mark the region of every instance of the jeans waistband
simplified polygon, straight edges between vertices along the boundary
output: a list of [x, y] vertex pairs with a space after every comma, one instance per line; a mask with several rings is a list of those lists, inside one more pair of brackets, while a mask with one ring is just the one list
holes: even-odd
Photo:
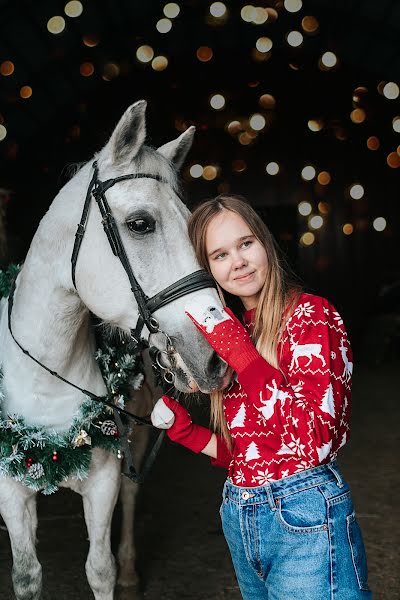
[[225, 481], [223, 496], [241, 505], [256, 504], [268, 502], [272, 505], [275, 504], [275, 500], [297, 492], [329, 482], [335, 482], [339, 487], [343, 487], [345, 484], [336, 460], [329, 463], [308, 469], [301, 472], [276, 481], [272, 481], [261, 486], [249, 487], [242, 487], [234, 485], [229, 480]]

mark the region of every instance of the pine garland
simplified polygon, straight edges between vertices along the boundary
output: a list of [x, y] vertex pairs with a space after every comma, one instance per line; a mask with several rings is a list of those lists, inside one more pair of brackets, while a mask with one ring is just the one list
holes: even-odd
[[[91, 460], [92, 449], [97, 447], [120, 455], [119, 433], [115, 424], [112, 410], [96, 401], [88, 399], [83, 402], [76, 414], [69, 429], [63, 432], [49, 431], [37, 426], [27, 424], [21, 415], [2, 415], [2, 404], [4, 397], [1, 386], [2, 374], [0, 369], [0, 477], [7, 476], [11, 477], [32, 489], [47, 494], [57, 491], [59, 484], [69, 477], [81, 480], [88, 476]], [[141, 356], [131, 354], [132, 347], [123, 341], [116, 345], [112, 344], [113, 340], [103, 332], [99, 339], [99, 347], [95, 355], [100, 367], [108, 392], [107, 399], [123, 407], [132, 389], [139, 389], [144, 379]], [[20, 267], [12, 264], [6, 271], [0, 271], [0, 298], [8, 296], [13, 278], [18, 274]]]

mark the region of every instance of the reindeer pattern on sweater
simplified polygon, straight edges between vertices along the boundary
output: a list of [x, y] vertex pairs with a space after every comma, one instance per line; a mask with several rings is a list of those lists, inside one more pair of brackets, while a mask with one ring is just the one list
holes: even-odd
[[[229, 452], [222, 439], [218, 438], [216, 465], [228, 467], [228, 477], [235, 485], [249, 487], [260, 485], [283, 478], [334, 459], [339, 449], [348, 439], [351, 391], [352, 363], [351, 347], [340, 315], [326, 299], [311, 294], [302, 294], [293, 313], [287, 321], [278, 346], [279, 370], [273, 367], [260, 356], [245, 369], [226, 391], [224, 397], [224, 409], [229, 431], [233, 440], [233, 451]], [[251, 331], [254, 311], [248, 311], [245, 315], [245, 325]]]

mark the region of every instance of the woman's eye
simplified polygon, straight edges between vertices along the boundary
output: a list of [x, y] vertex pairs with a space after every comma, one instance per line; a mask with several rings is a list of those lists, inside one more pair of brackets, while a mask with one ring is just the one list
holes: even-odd
[[221, 253], [215, 256], [215, 259], [220, 259], [225, 257], [226, 255], [226, 253], [222, 252], [224, 253]]
[[126, 223], [130, 231], [139, 234], [146, 234], [154, 231], [155, 227], [155, 223], [147, 219], [141, 218], [136, 218], [138, 219], [131, 220]]
[[246, 248], [250, 246], [252, 243], [252, 241], [251, 240], [247, 240], [242, 243], [242, 247]]

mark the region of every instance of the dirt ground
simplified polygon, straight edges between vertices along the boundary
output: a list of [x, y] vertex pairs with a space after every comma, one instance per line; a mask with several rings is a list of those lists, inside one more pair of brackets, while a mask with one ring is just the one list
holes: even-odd
[[[141, 488], [137, 511], [136, 535], [138, 550], [137, 566], [142, 579], [140, 596], [130, 590], [124, 595], [116, 595], [122, 600], [185, 600], [241, 600], [220, 526], [218, 510], [225, 472], [210, 466], [207, 457], [195, 455], [167, 441], [147, 481]], [[400, 529], [399, 492], [400, 474], [398, 453], [400, 400], [398, 387], [400, 364], [393, 364], [377, 368], [359, 368], [355, 378], [351, 441], [341, 454], [339, 462], [352, 487], [354, 501], [366, 543], [370, 574], [370, 584], [376, 600], [400, 600], [399, 557]], [[43, 600], [85, 600], [93, 597], [85, 579], [84, 564], [88, 545], [80, 498], [69, 491], [63, 490], [52, 496], [39, 498], [38, 553], [44, 572]], [[12, 600], [13, 596], [10, 577], [11, 555], [7, 532], [0, 524], [0, 600]], [[113, 527], [113, 549], [118, 546], [119, 510], [117, 506]]]

